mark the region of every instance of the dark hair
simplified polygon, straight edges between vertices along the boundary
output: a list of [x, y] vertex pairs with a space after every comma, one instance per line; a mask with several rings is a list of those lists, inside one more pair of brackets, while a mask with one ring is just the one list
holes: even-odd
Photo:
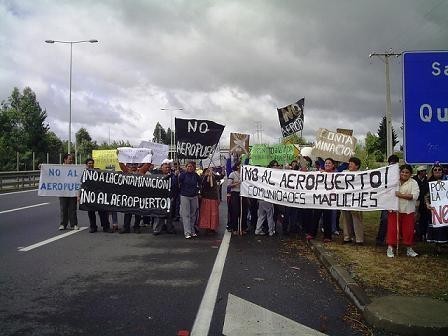
[[358, 167], [362, 166], [361, 165], [361, 160], [359, 158], [355, 157], [351, 157], [349, 160], [349, 162], [355, 163], [354, 164]]
[[241, 164], [241, 163], [242, 162], [239, 161], [235, 162], [235, 163], [232, 168], [233, 171], [237, 171], [238, 170], [238, 166], [242, 165]]
[[270, 168], [272, 168], [274, 166], [278, 166], [278, 162], [277, 160], [273, 160], [271, 161], [270, 161], [267, 167]]
[[388, 160], [387, 160], [389, 164], [391, 164], [398, 163], [399, 161], [399, 159], [397, 155], [393, 154], [389, 156]]
[[325, 164], [325, 161], [329, 160], [329, 162], [330, 160], [335, 167], [336, 165], [336, 161], [334, 159], [330, 158], [326, 158], [324, 161]]
[[405, 169], [409, 170], [412, 175], [413, 171], [413, 170], [411, 165], [407, 164], [404, 164], [399, 167], [400, 172]]
[[86, 166], [89, 162], [93, 162], [94, 164], [94, 160], [91, 158], [87, 158], [85, 161]]
[[72, 155], [69, 153], [65, 153], [67, 154], [64, 154], [63, 158], [63, 162], [67, 160], [66, 159], [70, 156]]

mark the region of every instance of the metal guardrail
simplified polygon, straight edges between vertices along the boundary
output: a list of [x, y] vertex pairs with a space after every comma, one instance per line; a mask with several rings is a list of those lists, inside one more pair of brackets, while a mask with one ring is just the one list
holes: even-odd
[[7, 172], [0, 172], [0, 192], [34, 188], [38, 187], [40, 175], [39, 169], [34, 171], [29, 171]]

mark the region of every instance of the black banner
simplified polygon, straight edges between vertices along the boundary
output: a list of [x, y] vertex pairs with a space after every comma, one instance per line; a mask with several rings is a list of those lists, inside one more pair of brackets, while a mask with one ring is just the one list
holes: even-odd
[[166, 216], [170, 211], [170, 203], [171, 179], [161, 175], [146, 175], [126, 174], [120, 173], [86, 169], [83, 173], [81, 181], [81, 189], [79, 210], [90, 210], [115, 211], [142, 215], [161, 216]]
[[304, 116], [304, 102], [305, 98], [302, 98], [295, 103], [282, 108], [277, 109], [283, 137], [291, 135], [302, 130], [303, 130]]
[[175, 118], [175, 128], [176, 146], [177, 158], [182, 159], [202, 159], [209, 158], [210, 156], [215, 150], [225, 126], [216, 123], [212, 121], [207, 120], [185, 119]]

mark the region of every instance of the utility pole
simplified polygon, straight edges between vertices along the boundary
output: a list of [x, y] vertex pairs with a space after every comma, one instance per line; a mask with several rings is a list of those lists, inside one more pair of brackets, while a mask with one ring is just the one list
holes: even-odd
[[262, 142], [262, 136], [263, 132], [262, 123], [261, 121], [257, 121], [256, 124], [256, 128], [257, 126], [256, 130], [258, 142], [260, 145]]
[[386, 123], [387, 145], [387, 158], [393, 154], [393, 149], [392, 126], [392, 119], [391, 104], [390, 89], [389, 66], [389, 57], [400, 57], [402, 53], [395, 53], [391, 52], [379, 53], [370, 53], [369, 58], [374, 56], [379, 57], [385, 64], [386, 88]]

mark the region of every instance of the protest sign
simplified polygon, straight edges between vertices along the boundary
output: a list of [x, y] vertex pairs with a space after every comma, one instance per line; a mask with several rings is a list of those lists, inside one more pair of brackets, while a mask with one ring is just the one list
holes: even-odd
[[298, 151], [293, 144], [277, 144], [269, 146], [270, 150], [270, 151], [274, 161], [275, 159], [279, 164], [283, 165], [287, 165], [288, 164], [293, 160], [295, 159], [298, 154]]
[[297, 157], [298, 152], [293, 144], [276, 144], [271, 146], [264, 144], [256, 144], [252, 146], [250, 153], [250, 159], [249, 163], [252, 165], [258, 165], [264, 167], [268, 165], [270, 161], [275, 160], [281, 165], [288, 164]]
[[93, 150], [92, 153], [92, 157], [95, 162], [95, 168], [102, 170], [116, 171], [120, 171], [121, 170], [119, 166], [117, 151], [116, 149], [111, 149], [113, 150]]
[[349, 136], [353, 136], [353, 131], [354, 130], [350, 129], [337, 128], [336, 131], [338, 133], [344, 134]]
[[230, 134], [230, 147], [229, 152], [232, 153], [239, 155], [246, 154], [250, 153], [249, 152], [249, 142], [250, 136], [249, 134], [231, 133]]
[[81, 176], [85, 167], [84, 165], [73, 165], [51, 164], [41, 164], [39, 184], [38, 196], [77, 197], [80, 189], [81, 181], [80, 183]]
[[373, 170], [363, 171], [334, 173], [318, 172], [304, 172], [292, 170], [273, 169], [251, 166], [243, 166], [241, 170], [241, 196], [254, 198], [285, 206], [303, 208], [357, 210], [364, 211], [384, 209], [393, 210], [398, 210], [398, 199], [395, 194], [399, 184], [399, 175], [398, 164], [393, 165]]
[[266, 167], [272, 159], [271, 152], [270, 154], [269, 146], [265, 144], [256, 144], [252, 146], [250, 153], [250, 159], [249, 161], [250, 165], [254, 165], [259, 166]]
[[219, 150], [216, 150], [211, 158], [210, 157], [205, 159], [201, 160], [201, 165], [204, 169], [210, 166], [210, 167], [214, 167], [225, 166], [225, 160], [223, 156], [221, 155]]
[[147, 148], [151, 150], [152, 152], [152, 163], [155, 165], [161, 165], [163, 160], [168, 158], [169, 149], [169, 145], [156, 143], [147, 141], [142, 141], [139, 146], [141, 148]]
[[208, 120], [185, 119], [175, 118], [175, 124], [176, 146], [177, 158], [182, 159], [204, 159], [209, 157], [215, 150], [224, 129], [224, 126]]
[[440, 180], [436, 181], [429, 182], [430, 196], [432, 220], [432, 227], [439, 227], [448, 226], [448, 180]]
[[277, 108], [278, 115], [283, 137], [289, 136], [295, 133], [303, 130], [304, 116], [304, 97], [295, 103], [282, 108]]
[[82, 173], [80, 195], [80, 210], [91, 210], [114, 211], [138, 214], [141, 215], [166, 216], [170, 209], [170, 201], [171, 179], [167, 178], [162, 175], [141, 175], [91, 170], [87, 169]]
[[331, 158], [336, 161], [347, 162], [350, 157], [354, 156], [355, 152], [355, 147], [357, 142], [356, 138], [345, 134], [333, 132], [322, 128], [317, 131], [316, 138], [316, 142], [314, 147], [312, 153], [314, 157]]
[[152, 156], [152, 152], [151, 149], [145, 148], [118, 147], [120, 148], [117, 148], [118, 152], [118, 161], [122, 163], [151, 163]]

